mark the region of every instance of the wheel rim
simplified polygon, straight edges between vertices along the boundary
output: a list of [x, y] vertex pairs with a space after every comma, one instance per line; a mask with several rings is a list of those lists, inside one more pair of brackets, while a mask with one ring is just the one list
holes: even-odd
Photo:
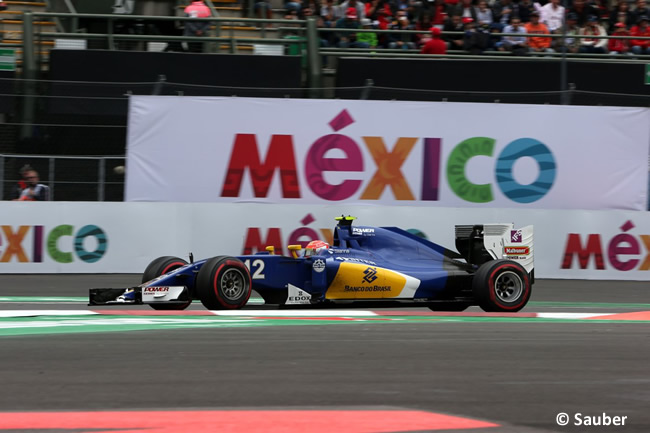
[[221, 292], [225, 298], [231, 301], [238, 301], [244, 293], [246, 289], [245, 279], [243, 273], [238, 269], [232, 268], [225, 271], [221, 278], [220, 284]]
[[495, 293], [498, 299], [504, 302], [509, 303], [518, 300], [522, 293], [524, 288], [524, 284], [522, 279], [518, 274], [513, 271], [505, 271], [497, 276], [495, 282]]

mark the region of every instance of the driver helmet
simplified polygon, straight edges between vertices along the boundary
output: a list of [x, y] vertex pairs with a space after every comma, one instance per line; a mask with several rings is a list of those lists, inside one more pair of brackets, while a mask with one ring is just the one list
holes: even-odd
[[307, 253], [309, 256], [311, 249], [311, 255], [316, 255], [320, 253], [322, 251], [327, 250], [330, 246], [328, 243], [321, 240], [314, 240], [310, 242], [309, 242], [306, 247]]

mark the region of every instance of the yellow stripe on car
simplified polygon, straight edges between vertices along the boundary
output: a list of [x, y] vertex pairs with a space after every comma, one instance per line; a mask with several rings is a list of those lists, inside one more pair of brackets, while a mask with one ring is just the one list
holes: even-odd
[[344, 262], [340, 266], [336, 275], [326, 293], [326, 299], [370, 299], [393, 298], [412, 298], [420, 284], [420, 280], [392, 270], [370, 265]]

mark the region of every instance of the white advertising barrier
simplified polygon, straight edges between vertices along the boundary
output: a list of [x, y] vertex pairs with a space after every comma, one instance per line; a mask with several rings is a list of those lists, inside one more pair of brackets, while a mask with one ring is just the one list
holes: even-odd
[[498, 104], [332, 100], [306, 100], [161, 96], [131, 96], [129, 114], [126, 201], [209, 202], [252, 202], [331, 205], [336, 204], [394, 205], [450, 207], [644, 210], [646, 206], [650, 136], [650, 110], [644, 108], [549, 106]]
[[534, 225], [535, 272], [538, 278], [650, 280], [650, 213], [631, 211], [582, 211], [439, 208], [406, 209], [402, 207], [277, 205], [251, 204], [106, 203], [0, 202], [0, 273], [141, 273], [152, 259], [166, 255], [186, 257], [190, 251], [199, 259], [220, 255], [239, 255], [256, 252], [268, 245], [275, 245], [276, 251], [288, 254], [287, 245], [317, 239], [330, 240], [336, 223], [333, 218], [342, 214], [358, 216], [354, 224], [372, 226], [395, 226], [423, 233], [431, 240], [454, 250], [454, 224], [514, 223], [516, 227]]

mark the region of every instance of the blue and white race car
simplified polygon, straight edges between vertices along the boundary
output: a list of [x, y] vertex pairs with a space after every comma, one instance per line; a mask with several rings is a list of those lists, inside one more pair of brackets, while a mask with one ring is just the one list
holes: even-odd
[[190, 254], [190, 263], [178, 257], [165, 256], [155, 260], [145, 269], [140, 286], [124, 289], [90, 289], [90, 305], [147, 304], [158, 310], [182, 310], [198, 299], [207, 309], [214, 310], [243, 308], [254, 290], [269, 304], [285, 306], [354, 306], [358, 307], [405, 306], [428, 307], [435, 311], [461, 311], [475, 304], [490, 312], [516, 312], [523, 308], [529, 300], [534, 279], [533, 240], [533, 226], [517, 229], [511, 224], [456, 225], [455, 230], [456, 252], [395, 227], [352, 226], [353, 217], [338, 217], [332, 247], [316, 249], [288, 246], [292, 256], [276, 255], [272, 247], [253, 255], [219, 256], [194, 262]]

